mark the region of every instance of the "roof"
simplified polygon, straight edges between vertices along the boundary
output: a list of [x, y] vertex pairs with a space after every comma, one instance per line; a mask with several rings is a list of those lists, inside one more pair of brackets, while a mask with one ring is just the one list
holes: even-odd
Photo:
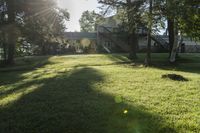
[[96, 40], [97, 37], [96, 32], [65, 32], [64, 35], [65, 38], [69, 40], [79, 40], [85, 38], [93, 40]]

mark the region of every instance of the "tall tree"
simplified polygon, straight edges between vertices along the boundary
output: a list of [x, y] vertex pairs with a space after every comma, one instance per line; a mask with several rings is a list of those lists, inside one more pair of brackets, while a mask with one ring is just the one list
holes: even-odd
[[200, 40], [200, 9], [200, 1], [198, 0], [181, 0], [181, 4], [179, 9], [178, 18], [179, 28], [181, 32], [186, 34], [189, 37], [195, 40]]
[[197, 40], [200, 39], [200, 30], [198, 27], [200, 24], [199, 10], [199, 6], [200, 2], [199, 2], [195, 0], [178, 0], [180, 1], [167, 0], [166, 3], [166, 9], [167, 13], [166, 13], [168, 21], [169, 40], [170, 46], [170, 62], [172, 63], [176, 62], [176, 57], [178, 49], [179, 44], [178, 40], [179, 40], [178, 36], [181, 35], [178, 33], [181, 33], [187, 35], [187, 36]]
[[8, 39], [7, 45], [8, 43], [8, 55], [6, 63], [11, 64], [15, 63], [14, 62], [15, 45], [17, 39], [16, 30], [15, 31], [16, 27], [15, 23], [16, 13], [16, 1], [14, 0], [7, 0], [6, 3], [7, 7], [7, 11], [8, 19], [7, 21], [8, 25], [6, 27], [8, 37], [7, 41]]
[[[16, 29], [19, 29], [19, 25], [22, 30], [25, 36], [32, 41], [35, 42], [41, 38], [39, 35], [42, 35], [42, 39], [44, 43], [44, 38], [48, 39], [53, 37], [58, 36], [65, 30], [64, 22], [69, 19], [69, 14], [66, 10], [60, 9], [56, 6], [56, 1], [52, 0], [36, 0], [32, 1], [28, 0], [1, 0], [1, 1], [6, 9], [6, 11], [2, 12], [0, 12], [1, 16], [1, 24], [7, 25], [3, 28], [4, 33], [7, 34], [7, 39], [3, 39], [8, 41], [6, 43], [8, 46], [8, 55], [6, 59], [8, 64], [13, 64], [14, 62], [15, 47], [17, 38]], [[35, 40], [31, 39], [29, 35], [34, 34], [34, 33], [38, 33], [34, 39]], [[34, 26], [38, 27], [36, 28], [36, 30]], [[42, 46], [44, 46], [42, 42]]]
[[96, 26], [100, 24], [101, 24], [101, 23], [103, 19], [103, 17], [99, 14], [95, 13], [95, 11], [86, 11], [84, 12], [83, 12], [81, 17], [79, 21], [82, 33], [83, 32], [92, 32], [96, 31]]
[[[48, 54], [49, 50], [51, 46], [51, 45], [49, 44], [54, 43], [61, 41], [59, 40], [64, 41], [63, 35], [65, 31], [65, 20], [66, 22], [69, 18], [69, 13], [65, 10], [61, 9], [53, 10], [55, 9], [49, 9], [45, 11], [42, 11], [45, 9], [42, 9], [41, 13], [37, 14], [38, 11], [34, 13], [30, 13], [33, 15], [29, 15], [25, 17], [25, 19], [24, 23], [21, 27], [23, 35], [27, 40], [29, 42], [33, 45], [34, 45], [36, 49], [34, 51], [38, 54], [44, 55]], [[45, 20], [44, 18], [45, 16]]]
[[196, 40], [200, 40], [200, 29], [198, 28], [200, 24], [200, 18], [199, 14], [200, 14], [199, 6], [200, 2], [197, 0], [181, 0], [177, 1], [173, 0], [157, 0], [158, 5], [161, 5], [160, 8], [156, 8], [156, 10], [160, 10], [160, 16], [167, 19], [168, 29], [169, 40], [170, 50], [170, 62], [174, 63], [176, 60], [177, 51], [178, 47], [178, 35], [183, 34]]

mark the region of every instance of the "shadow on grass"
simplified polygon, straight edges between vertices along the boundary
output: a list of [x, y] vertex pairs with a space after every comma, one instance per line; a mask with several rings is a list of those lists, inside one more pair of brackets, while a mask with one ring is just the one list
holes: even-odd
[[128, 55], [124, 54], [108, 54], [107, 57], [111, 60], [117, 62], [130, 62], [132, 61], [128, 59]]
[[169, 62], [167, 65], [167, 63], [165, 64], [158, 64], [160, 65], [156, 64], [153, 64], [151, 67], [160, 69], [165, 70], [170, 70], [174, 71], [187, 72], [191, 73], [200, 74], [200, 63], [193, 63], [189, 64], [183, 63], [178, 63], [174, 65], [170, 65]]
[[40, 68], [44, 67], [45, 65], [52, 64], [49, 60], [50, 57], [46, 56], [47, 57], [32, 57], [22, 58], [18, 59], [18, 63], [12, 66], [8, 66], [6, 67], [0, 68], [0, 86], [5, 85], [12, 84], [16, 82], [24, 79], [24, 77], [20, 75], [29, 71], [31, 71]]
[[51, 63], [53, 62], [49, 62], [49, 60], [50, 56], [37, 56], [33, 57], [25, 57], [17, 59], [16, 60], [16, 64], [2, 67], [0, 67], [0, 71], [1, 73], [6, 72], [10, 72], [23, 71], [32, 70], [43, 67], [43, 66]]
[[106, 66], [119, 65], [127, 65], [131, 63], [132, 62], [112, 62], [114, 63], [100, 64], [95, 64], [89, 65], [83, 64], [75, 65], [74, 68], [85, 67], [99, 66]]
[[[104, 81], [104, 75], [95, 69], [86, 67], [88, 68], [82, 68], [76, 69], [71, 72], [66, 72], [60, 73], [55, 77], [41, 80], [37, 80], [23, 84], [27, 90], [31, 86], [42, 85], [30, 93], [22, 95], [19, 99], [0, 108], [0, 132], [11, 133], [33, 133], [37, 132], [44, 133], [117, 133], [115, 132], [124, 133], [170, 133], [177, 132], [171, 127], [166, 126], [162, 118], [154, 114], [146, 112], [144, 108], [135, 106], [135, 107], [122, 102], [120, 103], [116, 103], [113, 96], [100, 92], [94, 85]], [[124, 113], [125, 109], [128, 111]]]
[[[180, 54], [177, 60], [177, 63], [173, 64], [171, 64], [169, 63], [168, 54], [160, 54], [156, 53], [158, 54], [152, 54], [152, 63], [150, 67], [165, 70], [169, 70], [185, 72], [200, 74], [200, 60], [197, 58], [200, 56], [194, 56], [197, 54], [191, 55], [193, 54]], [[133, 61], [134, 66], [144, 65], [145, 55], [146, 54], [138, 54], [138, 59]]]

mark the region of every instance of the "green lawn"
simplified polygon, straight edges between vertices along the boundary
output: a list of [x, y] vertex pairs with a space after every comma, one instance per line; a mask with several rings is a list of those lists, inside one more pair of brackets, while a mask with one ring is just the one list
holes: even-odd
[[[143, 61], [144, 55], [139, 55], [138, 63], [132, 63], [123, 55], [84, 55], [64, 56], [42, 57], [33, 57], [18, 59], [18, 64], [13, 67], [0, 69], [0, 133], [177, 133], [200, 133], [200, 54], [186, 54], [180, 55], [179, 64], [172, 66], [164, 62], [167, 58], [167, 54], [153, 54], [153, 66], [148, 68], [139, 63]], [[176, 81], [161, 78], [163, 74], [170, 74], [172, 73], [179, 74], [190, 80], [187, 82]]]

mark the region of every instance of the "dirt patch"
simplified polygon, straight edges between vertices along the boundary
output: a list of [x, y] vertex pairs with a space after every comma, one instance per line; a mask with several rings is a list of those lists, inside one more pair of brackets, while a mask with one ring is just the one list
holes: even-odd
[[162, 75], [163, 80], [164, 79], [168, 79], [176, 81], [189, 81], [189, 80], [181, 75], [173, 74], [165, 74], [167, 75]]

